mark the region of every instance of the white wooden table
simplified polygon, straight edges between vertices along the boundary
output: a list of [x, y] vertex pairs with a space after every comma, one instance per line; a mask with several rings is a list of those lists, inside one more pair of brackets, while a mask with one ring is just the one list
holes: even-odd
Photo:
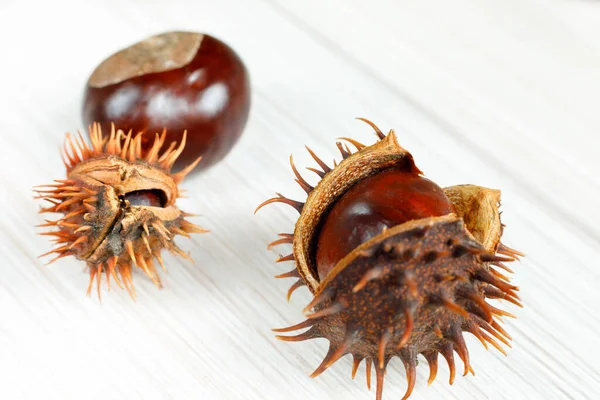
[[[505, 242], [527, 253], [527, 258], [514, 266], [525, 309], [514, 309], [519, 319], [506, 321], [514, 342], [508, 357], [486, 350], [471, 336], [467, 338], [476, 375], [458, 379], [450, 388], [447, 368], [441, 364], [437, 381], [428, 388], [426, 362], [420, 364], [413, 399], [598, 399], [600, 388], [600, 2], [589, 0], [457, 0], [453, 1], [347, 0], [94, 1], [0, 1], [0, 127], [1, 131], [0, 252], [0, 399], [374, 399], [365, 386], [364, 365], [355, 381], [350, 381], [351, 357], [344, 358], [314, 381], [308, 377], [327, 351], [324, 339], [290, 344], [276, 341], [270, 329], [298, 322], [310, 297], [306, 288], [297, 291], [289, 304], [284, 300], [290, 281], [272, 279], [288, 266], [275, 265], [276, 252], [264, 249], [278, 232], [290, 231], [297, 214], [286, 207], [268, 207], [255, 216], [252, 210], [276, 190], [301, 200], [303, 193], [293, 182], [287, 156], [293, 152], [297, 165], [310, 165], [305, 143], [329, 161], [336, 156], [335, 137], [350, 136], [367, 143], [375, 141], [370, 129], [352, 118], [364, 116], [386, 129], [396, 128], [401, 144], [413, 153], [420, 168], [441, 186], [469, 182], [503, 190]], [[84, 82], [97, 63], [116, 50], [152, 34], [169, 30], [207, 31], [231, 44], [247, 63], [253, 82], [253, 108], [244, 138], [224, 162], [184, 183], [190, 194], [181, 206], [202, 216], [193, 220], [213, 232], [178, 242], [197, 262], [167, 257], [169, 273], [163, 276], [164, 289], [158, 290], [139, 272], [134, 278], [138, 294], [136, 303], [121, 289], [104, 294], [102, 302], [85, 296], [88, 275], [81, 262], [66, 258], [46, 268], [37, 257], [51, 246], [33, 227], [42, 221], [30, 187], [64, 176], [58, 150], [65, 132], [81, 128], [80, 105]], [[393, 362], [387, 375], [384, 399], [400, 399], [406, 384], [400, 361]]]

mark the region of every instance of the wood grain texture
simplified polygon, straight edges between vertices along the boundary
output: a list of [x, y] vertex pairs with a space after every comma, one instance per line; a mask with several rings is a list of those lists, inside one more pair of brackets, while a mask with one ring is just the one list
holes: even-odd
[[[411, 151], [425, 175], [442, 185], [470, 183], [502, 189], [506, 243], [528, 254], [514, 269], [526, 308], [515, 311], [519, 319], [505, 321], [514, 342], [508, 357], [485, 351], [475, 339], [467, 338], [476, 377], [458, 378], [453, 387], [447, 385], [448, 371], [443, 365], [435, 383], [427, 388], [427, 364], [421, 360], [413, 399], [597, 399], [600, 392], [600, 316], [600, 156], [600, 2], [588, 0], [459, 0], [453, 1], [361, 0], [287, 0], [158, 1], [128, 0], [30, 2], [3, 0], [0, 4], [0, 89], [1, 160], [0, 261], [0, 399], [374, 399], [365, 386], [364, 365], [354, 383], [350, 379], [351, 361], [345, 357], [317, 379], [307, 378], [327, 351], [325, 340], [289, 344], [276, 341], [270, 329], [298, 322], [310, 295], [301, 288], [287, 304], [284, 297], [290, 283], [272, 277], [288, 269], [273, 262], [277, 254], [264, 249], [277, 233], [291, 230], [296, 217], [294, 210], [272, 205], [254, 216], [254, 207], [277, 190], [301, 200], [303, 192], [294, 184], [287, 157], [293, 152], [297, 166], [312, 164], [302, 145], [307, 144], [327, 161], [336, 156], [335, 138], [348, 135], [369, 144], [375, 139], [368, 127], [352, 118], [364, 116], [386, 129], [395, 128], [402, 145]], [[81, 263], [66, 258], [46, 268], [36, 255], [49, 250], [49, 243], [32, 228], [42, 220], [30, 187], [64, 176], [58, 150], [66, 131], [80, 130], [80, 102], [85, 81], [97, 63], [114, 51], [157, 32], [176, 29], [203, 31], [227, 41], [246, 60], [253, 82], [253, 107], [248, 127], [239, 144], [223, 163], [184, 183], [190, 197], [181, 202], [185, 209], [203, 215], [193, 220], [213, 232], [178, 242], [196, 259], [195, 265], [168, 256], [163, 290], [157, 290], [141, 273], [134, 276], [139, 298], [133, 303], [123, 291], [104, 292], [103, 303], [84, 296], [88, 277]], [[393, 400], [403, 395], [406, 383], [400, 361], [395, 361], [387, 374], [384, 397]]]

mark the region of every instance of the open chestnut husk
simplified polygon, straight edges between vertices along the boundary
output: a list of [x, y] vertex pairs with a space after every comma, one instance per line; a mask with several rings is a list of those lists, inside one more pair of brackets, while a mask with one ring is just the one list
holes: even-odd
[[336, 143], [343, 159], [332, 168], [307, 148], [321, 169], [308, 168], [322, 179], [314, 187], [301, 176], [290, 158], [296, 181], [308, 194], [305, 202], [291, 200], [279, 194], [261, 204], [257, 210], [267, 204], [279, 202], [292, 206], [300, 213], [293, 233], [284, 233], [268, 247], [286, 244], [293, 245], [293, 253], [279, 258], [276, 262], [295, 261], [295, 269], [276, 277], [297, 279], [288, 292], [288, 298], [297, 287], [306, 285], [314, 297], [304, 310], [309, 313], [306, 320], [288, 328], [274, 329], [278, 334], [307, 329], [294, 336], [276, 336], [281, 340], [293, 342], [325, 337], [330, 343], [326, 357], [310, 377], [316, 377], [347, 353], [353, 356], [353, 378], [362, 360], [366, 363], [367, 383], [370, 388], [371, 368], [374, 364], [377, 380], [376, 399], [381, 400], [386, 366], [392, 357], [400, 357], [406, 370], [407, 388], [404, 399], [410, 396], [415, 386], [417, 357], [420, 353], [427, 360], [430, 370], [429, 384], [433, 382], [437, 373], [439, 353], [448, 361], [451, 385], [455, 376], [454, 352], [458, 354], [464, 364], [464, 375], [473, 371], [463, 333], [470, 332], [486, 347], [490, 344], [506, 355], [501, 343], [510, 347], [510, 336], [500, 325], [499, 317], [513, 315], [488, 303], [487, 299], [501, 299], [521, 307], [518, 290], [499, 269], [512, 272], [504, 263], [517, 260], [523, 254], [500, 243], [503, 230], [499, 211], [500, 191], [472, 185], [462, 185], [442, 188], [422, 176], [410, 153], [399, 145], [392, 129], [386, 136], [371, 121], [363, 120], [373, 127], [380, 140], [372, 146], [366, 146], [352, 139], [342, 138], [357, 150], [354, 154], [346, 144]]
[[85, 126], [97, 122], [108, 132], [112, 122], [124, 131], [147, 132], [151, 135], [141, 143], [144, 151], [152, 147], [152, 134], [166, 130], [168, 142], [181, 141], [183, 132], [187, 130], [187, 146], [174, 166], [181, 169], [201, 155], [203, 159], [196, 171], [207, 168], [221, 160], [232, 148], [243, 132], [250, 109], [250, 82], [247, 70], [243, 62], [233, 49], [223, 42], [209, 35], [192, 32], [168, 32], [147, 38], [112, 55], [101, 63], [91, 74], [85, 89], [82, 116]]
[[165, 270], [161, 254], [163, 249], [191, 260], [189, 256], [175, 244], [174, 238], [178, 235], [189, 237], [191, 233], [203, 233], [207, 231], [186, 220], [192, 215], [181, 210], [176, 203], [182, 192], [179, 185], [200, 161], [200, 157], [185, 168], [176, 172], [172, 171], [173, 166], [186, 147], [186, 135], [182, 135], [182, 142], [166, 144], [166, 131], [154, 134], [153, 146], [147, 150], [142, 149], [142, 140], [147, 134], [143, 132], [133, 135], [131, 131], [127, 133], [112, 126], [110, 133], [103, 134], [100, 125], [96, 123], [91, 128], [89, 133], [91, 140], [87, 143], [81, 134], [74, 137], [68, 133], [61, 153], [66, 170], [66, 176], [51, 183], [35, 187], [37, 198], [45, 201], [47, 206], [40, 209], [40, 213], [59, 214], [59, 219], [47, 220], [40, 227], [50, 229], [39, 234], [51, 237], [56, 247], [39, 257], [54, 255], [50, 263], [69, 255], [85, 262], [89, 269], [88, 296], [95, 279], [99, 299], [101, 294], [102, 273], [110, 290], [110, 277], [122, 288], [126, 289], [134, 299], [135, 291], [132, 279], [132, 269], [138, 269], [144, 272], [158, 288], [162, 286], [154, 260]]

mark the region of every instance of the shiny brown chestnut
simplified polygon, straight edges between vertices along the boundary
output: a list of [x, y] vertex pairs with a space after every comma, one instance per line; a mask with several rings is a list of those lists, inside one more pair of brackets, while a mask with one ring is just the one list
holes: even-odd
[[[144, 131], [151, 134], [143, 136], [149, 138], [156, 132], [167, 131], [167, 143], [181, 140], [183, 133], [187, 129], [187, 144], [175, 167], [183, 167], [202, 155], [202, 161], [196, 170], [205, 169], [221, 160], [231, 149], [240, 137], [247, 121], [251, 102], [249, 77], [246, 67], [238, 55], [222, 41], [205, 34], [189, 32], [167, 32], [143, 40], [114, 54], [101, 63], [91, 75], [86, 85], [82, 116], [85, 125], [98, 121], [107, 132], [112, 122], [122, 130]], [[142, 145], [145, 151], [152, 147], [152, 140], [144, 140]]]
[[316, 264], [318, 268], [319, 279], [323, 280], [338, 262], [358, 246], [378, 235], [385, 229], [413, 220], [450, 214], [455, 209], [442, 188], [425, 177], [396, 168], [392, 168], [360, 181], [347, 191], [332, 207], [323, 220], [316, 246]]

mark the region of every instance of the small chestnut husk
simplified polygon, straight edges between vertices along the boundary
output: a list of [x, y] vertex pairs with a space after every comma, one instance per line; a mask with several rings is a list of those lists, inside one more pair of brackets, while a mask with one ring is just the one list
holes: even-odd
[[201, 157], [179, 172], [173, 173], [171, 169], [185, 147], [185, 132], [181, 143], [173, 142], [165, 148], [166, 131], [154, 135], [153, 145], [147, 150], [142, 150], [142, 141], [146, 133], [125, 133], [113, 125], [109, 135], [103, 135], [99, 124], [93, 124], [90, 128], [91, 143], [86, 143], [81, 134], [74, 137], [67, 133], [63, 150], [63, 159], [66, 169], [66, 179], [55, 180], [53, 184], [36, 186], [37, 197], [51, 204], [39, 212], [63, 214], [58, 220], [49, 220], [38, 226], [52, 229], [39, 234], [52, 237], [57, 247], [39, 257], [51, 255], [55, 256], [49, 263], [70, 255], [86, 263], [90, 272], [88, 296], [96, 279], [99, 298], [103, 273], [109, 289], [111, 276], [121, 288], [125, 288], [135, 299], [135, 291], [132, 281], [132, 269], [137, 268], [144, 272], [158, 288], [163, 286], [154, 263], [154, 259], [165, 269], [161, 254], [163, 248], [191, 260], [189, 256], [174, 243], [175, 235], [190, 237], [189, 233], [202, 233], [207, 231], [189, 222], [186, 218], [193, 215], [178, 209], [176, 199], [183, 196], [178, 186], [184, 178], [200, 161]]

